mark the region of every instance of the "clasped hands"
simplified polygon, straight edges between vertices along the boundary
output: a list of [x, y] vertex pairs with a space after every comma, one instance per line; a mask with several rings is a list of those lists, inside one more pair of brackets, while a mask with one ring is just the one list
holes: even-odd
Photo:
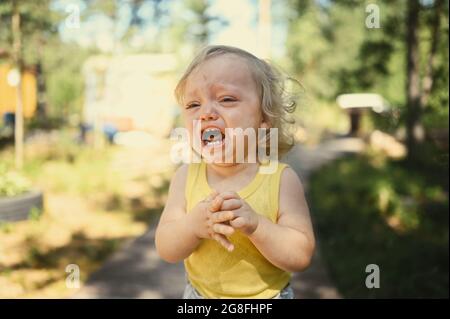
[[220, 243], [223, 247], [229, 251], [233, 250], [234, 246], [227, 237], [231, 235], [237, 230], [247, 235], [251, 235], [257, 229], [259, 222], [259, 216], [237, 193], [232, 191], [219, 193], [214, 191], [206, 198], [197, 204], [188, 215], [191, 219], [194, 233], [197, 238], [202, 239], [213, 239]]

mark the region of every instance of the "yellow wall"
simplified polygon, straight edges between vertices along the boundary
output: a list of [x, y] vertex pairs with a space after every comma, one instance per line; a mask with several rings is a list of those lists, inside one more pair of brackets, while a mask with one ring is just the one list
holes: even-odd
[[[37, 87], [36, 78], [34, 74], [29, 71], [25, 71], [22, 75], [22, 97], [24, 105], [24, 116], [28, 118], [33, 116], [36, 110], [37, 102]], [[7, 82], [7, 75], [11, 68], [5, 64], [0, 64], [0, 115], [6, 112], [14, 112], [16, 105], [16, 88], [11, 87]]]

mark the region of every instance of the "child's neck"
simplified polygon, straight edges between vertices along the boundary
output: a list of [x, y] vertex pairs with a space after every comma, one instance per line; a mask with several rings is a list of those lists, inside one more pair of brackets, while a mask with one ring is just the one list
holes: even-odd
[[207, 165], [210, 172], [219, 177], [225, 178], [237, 175], [237, 174], [256, 173], [259, 167], [259, 163], [235, 163], [223, 165], [220, 165], [212, 163]]
[[225, 191], [237, 191], [241, 190], [246, 186], [254, 179], [258, 172], [259, 167], [259, 163], [235, 163], [231, 164], [224, 165], [212, 164], [207, 164], [207, 179], [210, 186], [214, 189], [220, 192]]

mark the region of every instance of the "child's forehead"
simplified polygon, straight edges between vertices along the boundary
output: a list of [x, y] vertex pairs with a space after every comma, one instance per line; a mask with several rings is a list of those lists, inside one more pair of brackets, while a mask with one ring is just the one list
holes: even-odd
[[211, 58], [203, 62], [194, 69], [187, 79], [186, 88], [202, 85], [212, 85], [216, 84], [221, 85], [228, 85], [240, 87], [241, 86], [249, 86], [255, 84], [252, 75], [248, 61], [241, 57], [232, 55], [223, 55]]

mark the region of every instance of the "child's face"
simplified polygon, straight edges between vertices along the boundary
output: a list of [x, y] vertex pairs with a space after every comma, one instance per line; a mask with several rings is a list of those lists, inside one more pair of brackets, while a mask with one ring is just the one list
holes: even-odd
[[240, 128], [244, 129], [253, 128], [257, 134], [257, 129], [261, 127], [268, 128], [263, 118], [258, 90], [245, 59], [229, 54], [212, 58], [199, 65], [189, 76], [186, 81], [182, 107], [186, 126], [192, 138], [194, 133], [193, 121], [197, 120], [201, 121], [201, 147], [213, 152], [218, 148], [224, 149], [223, 139], [210, 137], [220, 135], [225, 138], [225, 128]]

